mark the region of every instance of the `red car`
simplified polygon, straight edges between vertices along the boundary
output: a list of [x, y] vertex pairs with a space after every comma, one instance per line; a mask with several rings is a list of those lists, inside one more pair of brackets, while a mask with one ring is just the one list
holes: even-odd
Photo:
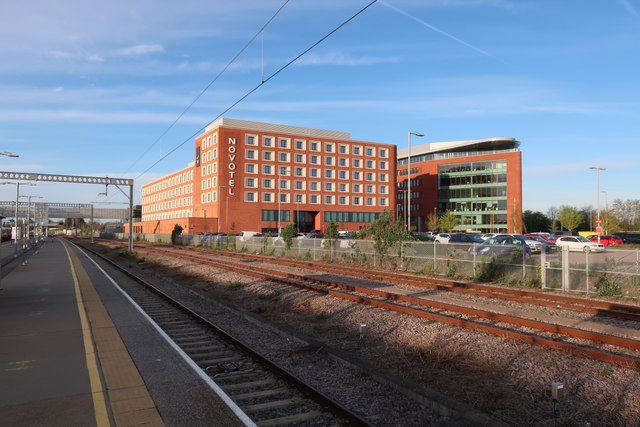
[[[613, 235], [601, 235], [600, 238], [600, 243], [606, 246], [622, 245], [623, 241], [617, 236]], [[596, 242], [598, 241], [598, 235], [594, 235], [589, 237], [589, 240]]]

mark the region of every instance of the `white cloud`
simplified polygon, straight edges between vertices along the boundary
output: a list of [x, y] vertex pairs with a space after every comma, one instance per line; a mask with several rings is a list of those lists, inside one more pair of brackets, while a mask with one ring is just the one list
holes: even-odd
[[340, 52], [335, 52], [317, 53], [311, 53], [304, 56], [295, 63], [298, 65], [324, 65], [347, 66], [363, 66], [374, 65], [382, 63], [389, 63], [400, 62], [400, 58], [396, 57], [355, 56], [350, 55]]
[[164, 46], [157, 44], [139, 44], [141, 45], [136, 45], [125, 48], [120, 49], [116, 51], [116, 55], [121, 56], [134, 56], [145, 55], [153, 53], [160, 53], [164, 52]]

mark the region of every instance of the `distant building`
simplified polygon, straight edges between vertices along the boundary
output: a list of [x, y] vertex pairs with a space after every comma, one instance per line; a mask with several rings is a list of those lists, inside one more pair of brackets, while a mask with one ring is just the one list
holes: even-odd
[[[522, 177], [521, 154], [518, 141], [512, 138], [491, 138], [489, 139], [432, 143], [410, 148], [411, 168], [409, 173], [408, 165], [409, 149], [398, 150], [398, 166], [396, 212], [397, 216], [406, 220], [408, 210], [410, 217], [412, 231], [435, 231], [426, 229], [429, 215], [441, 215], [447, 211], [453, 212], [458, 219], [457, 231], [503, 232], [516, 233], [522, 232]], [[410, 187], [410, 197], [406, 194]], [[406, 209], [408, 200], [410, 207]], [[408, 186], [409, 175], [411, 180]]]
[[323, 230], [331, 222], [337, 223], [340, 230], [353, 231], [371, 223], [385, 210], [394, 211], [396, 167], [396, 145], [352, 140], [349, 133], [224, 118], [209, 125], [195, 141], [194, 161], [185, 168], [142, 186], [142, 220], [134, 224], [134, 233], [170, 233], [177, 224], [187, 233], [225, 232], [232, 233], [249, 230], [276, 233], [290, 223], [295, 223], [300, 233], [316, 229]]

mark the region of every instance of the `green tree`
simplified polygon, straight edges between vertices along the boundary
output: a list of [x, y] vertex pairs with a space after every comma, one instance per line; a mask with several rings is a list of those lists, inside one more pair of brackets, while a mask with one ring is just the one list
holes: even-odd
[[448, 210], [440, 217], [439, 223], [442, 230], [446, 232], [451, 232], [455, 228], [458, 223], [458, 218], [452, 211]]
[[566, 206], [562, 206], [559, 215], [561, 223], [564, 228], [568, 230], [576, 230], [583, 220], [583, 214], [574, 207]]
[[337, 224], [334, 222], [330, 222], [326, 228], [324, 234], [325, 239], [337, 239], [339, 238], [339, 234]]
[[180, 225], [176, 224], [175, 223], [174, 228], [171, 234], [171, 240], [172, 244], [176, 244], [177, 240], [177, 236], [178, 236], [182, 233], [183, 229]]
[[403, 221], [395, 221], [390, 211], [386, 210], [375, 221], [368, 226], [361, 229], [357, 234], [358, 238], [371, 238], [374, 242], [374, 249], [378, 255], [383, 256], [388, 255], [389, 249], [403, 241], [412, 239], [404, 227]]
[[534, 212], [530, 210], [526, 210], [523, 215], [523, 220], [526, 232], [548, 231], [550, 226], [551, 220], [545, 215], [541, 212], [538, 211]]
[[287, 250], [291, 249], [291, 248], [293, 244], [293, 239], [297, 234], [297, 228], [295, 223], [289, 223], [284, 229], [282, 232], [282, 238], [284, 242], [287, 249]]
[[434, 210], [434, 212], [429, 214], [426, 221], [426, 226], [428, 230], [434, 232], [438, 230], [439, 230], [439, 219], [437, 214]]

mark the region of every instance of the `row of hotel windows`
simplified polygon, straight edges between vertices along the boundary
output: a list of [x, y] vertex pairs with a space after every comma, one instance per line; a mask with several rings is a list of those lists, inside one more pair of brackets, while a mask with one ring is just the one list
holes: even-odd
[[[309, 141], [309, 151], [318, 152], [323, 151], [329, 153], [350, 154], [350, 150], [353, 155], [362, 156], [388, 158], [389, 154], [389, 149], [380, 147], [369, 147], [331, 142]], [[269, 136], [262, 136], [262, 147], [275, 147], [276, 138]], [[277, 138], [279, 148], [284, 149], [291, 149], [291, 138]], [[294, 139], [294, 149], [307, 151], [307, 141], [302, 139]], [[246, 145], [251, 146], [257, 146], [257, 142], [259, 138], [257, 135], [246, 135]]]
[[193, 197], [185, 197], [181, 198], [157, 203], [143, 204], [143, 209], [145, 213], [167, 210], [189, 206], [193, 205]]
[[[178, 186], [180, 187], [170, 188], [169, 190], [149, 195], [143, 196], [142, 201], [143, 205], [177, 197], [193, 193], [193, 184], [187, 184], [189, 185]], [[143, 194], [150, 192], [143, 190]]]
[[183, 210], [178, 210], [162, 212], [154, 214], [142, 214], [142, 221], [154, 221], [170, 219], [185, 218], [191, 217], [193, 214], [193, 209], [187, 209]]
[[[388, 186], [384, 185], [380, 185], [368, 184], [364, 185], [360, 184], [325, 182], [323, 187], [321, 182], [317, 181], [294, 181], [294, 188], [297, 190], [306, 190], [308, 185], [310, 191], [320, 191], [322, 190], [332, 192], [336, 191], [362, 193], [360, 192], [388, 194]], [[262, 189], [268, 189], [276, 188], [277, 180], [268, 178], [262, 178]], [[245, 188], [257, 188], [258, 179], [254, 178], [245, 178]], [[280, 189], [289, 189], [291, 184], [289, 180], [285, 180], [279, 179], [279, 185]]]
[[[349, 158], [341, 157], [337, 157], [337, 164], [335, 156], [325, 156], [301, 154], [293, 154], [294, 163], [320, 165], [323, 157], [325, 166], [331, 166], [350, 167]], [[357, 168], [388, 170], [388, 161], [382, 161], [359, 159], [356, 158], [351, 161], [352, 167]], [[276, 152], [272, 151], [262, 151], [262, 161], [276, 161]], [[277, 159], [279, 162], [290, 163], [292, 158], [290, 153], [284, 152], [278, 152]], [[250, 160], [254, 160], [258, 159], [260, 152], [253, 150], [245, 150], [245, 159]]]
[[[380, 215], [380, 213], [372, 212], [346, 212], [328, 211], [324, 213], [324, 221], [328, 222], [345, 223], [349, 222], [358, 223], [365, 223], [374, 222]], [[262, 221], [278, 221], [287, 222], [291, 221], [291, 211], [287, 210], [262, 210], [261, 217]]]
[[[324, 177], [328, 179], [350, 179], [350, 174], [353, 180], [362, 180], [363, 178], [368, 181], [376, 181], [376, 177], [379, 182], [388, 182], [388, 174], [386, 173], [365, 172], [344, 170], [324, 169]], [[285, 166], [280, 166], [279, 170], [271, 165], [262, 165], [262, 175], [275, 175], [277, 171], [279, 176], [290, 176], [289, 168]], [[293, 170], [293, 176], [300, 177], [307, 177], [307, 168], [299, 167], [295, 167]], [[251, 174], [257, 174], [259, 169], [260, 169], [257, 164], [245, 164], [245, 172]], [[313, 168], [309, 168], [309, 177], [320, 177], [322, 169]]]
[[[296, 194], [292, 202], [290, 193], [280, 193], [280, 203], [307, 203], [307, 198], [309, 204], [341, 205], [364, 206], [388, 206], [388, 198], [384, 197], [339, 196], [329, 195], [304, 195]], [[264, 192], [260, 193], [256, 192], [244, 192], [244, 202], [256, 202], [260, 201], [264, 203], [273, 203], [277, 202], [277, 193], [272, 193]], [[258, 198], [261, 193], [261, 199]]]
[[143, 187], [142, 191], [142, 195], [153, 193], [185, 183], [193, 180], [193, 170], [189, 170], [177, 175], [172, 177]]

